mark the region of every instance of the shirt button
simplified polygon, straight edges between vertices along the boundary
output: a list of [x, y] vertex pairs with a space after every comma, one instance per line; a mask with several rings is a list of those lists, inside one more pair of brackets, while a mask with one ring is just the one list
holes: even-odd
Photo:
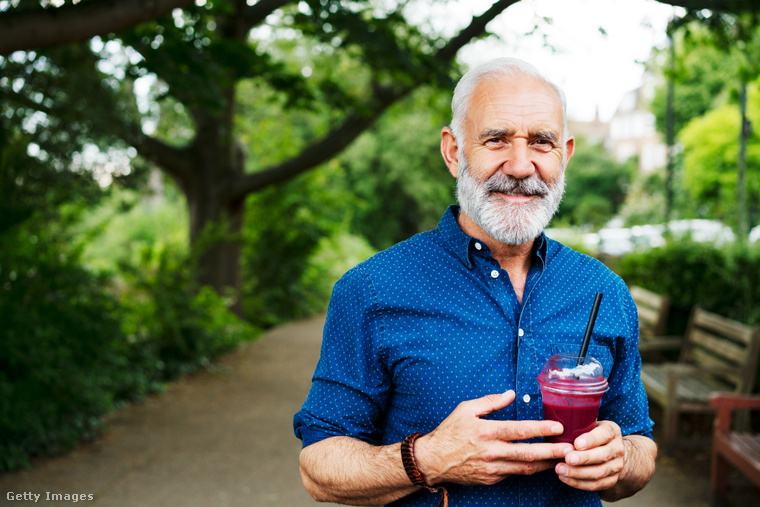
[[523, 397], [523, 401], [526, 403], [529, 403], [531, 399], [531, 398], [529, 394], [525, 394]]
[[474, 245], [475, 249], [479, 251], [482, 250], [482, 245], [478, 242], [477, 241]]
[[525, 334], [523, 329], [521, 327], [518, 331], [518, 335], [519, 337], [523, 337], [524, 335]]
[[491, 277], [495, 279], [499, 277], [499, 272], [496, 270], [492, 270], [491, 273]]

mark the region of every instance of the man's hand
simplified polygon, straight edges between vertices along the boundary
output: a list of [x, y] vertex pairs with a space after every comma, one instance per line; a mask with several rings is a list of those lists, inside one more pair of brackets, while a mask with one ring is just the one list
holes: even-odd
[[563, 428], [560, 423], [551, 421], [496, 421], [480, 419], [484, 415], [507, 407], [515, 398], [515, 392], [511, 390], [501, 394], [491, 395], [463, 402], [434, 430], [416, 441], [415, 454], [419, 468], [430, 485], [448, 482], [469, 485], [492, 485], [511, 475], [528, 475], [555, 467], [557, 460], [563, 459], [572, 446], [566, 443], [512, 443], [530, 438], [562, 434]]
[[650, 438], [634, 435], [623, 437], [618, 425], [611, 421], [599, 421], [595, 429], [578, 437], [574, 442], [574, 448], [567, 451], [564, 461], [556, 465], [555, 469], [560, 479], [565, 483], [578, 489], [593, 491], [599, 491], [604, 500], [616, 500], [631, 495], [645, 486], [654, 473], [654, 463], [656, 456], [656, 446]]

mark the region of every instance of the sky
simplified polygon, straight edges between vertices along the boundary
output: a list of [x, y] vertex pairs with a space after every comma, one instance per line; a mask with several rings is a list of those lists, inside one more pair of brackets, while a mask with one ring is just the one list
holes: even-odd
[[[573, 120], [588, 121], [593, 119], [598, 108], [600, 118], [606, 122], [610, 119], [625, 93], [640, 86], [644, 70], [643, 62], [649, 60], [653, 47], [667, 47], [666, 25], [676, 12], [673, 7], [650, 0], [522, 0], [509, 8], [488, 25], [488, 30], [499, 37], [473, 43], [460, 52], [460, 61], [466, 65], [475, 65], [497, 56], [513, 56], [533, 63], [547, 78], [564, 89], [568, 102], [568, 117]], [[459, 0], [448, 3], [434, 2], [430, 5], [422, 1], [413, 15], [426, 18], [436, 30], [451, 34], [469, 23], [470, 15], [483, 13], [494, 0]], [[539, 28], [534, 35], [526, 35], [539, 23]], [[551, 18], [548, 23], [542, 18]]]

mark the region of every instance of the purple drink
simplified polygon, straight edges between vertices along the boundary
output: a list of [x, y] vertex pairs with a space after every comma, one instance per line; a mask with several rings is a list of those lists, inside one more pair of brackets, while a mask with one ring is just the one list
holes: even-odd
[[593, 358], [588, 357], [583, 360], [583, 364], [577, 365], [579, 357], [571, 354], [556, 354], [548, 359], [538, 378], [543, 400], [544, 420], [552, 420], [560, 422], [565, 429], [561, 435], [545, 438], [550, 442], [573, 442], [578, 436], [595, 428], [600, 400], [608, 387], [601, 364]]

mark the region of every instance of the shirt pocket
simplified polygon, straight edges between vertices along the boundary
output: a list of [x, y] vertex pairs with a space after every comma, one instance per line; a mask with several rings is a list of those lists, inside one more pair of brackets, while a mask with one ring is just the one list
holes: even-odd
[[[592, 357], [601, 363], [605, 378], [608, 379], [614, 363], [611, 351], [606, 346], [590, 344], [587, 351], [586, 357]], [[553, 354], [562, 353], [567, 353], [577, 355], [580, 349], [580, 345], [576, 343], [552, 343], [551, 349]]]

